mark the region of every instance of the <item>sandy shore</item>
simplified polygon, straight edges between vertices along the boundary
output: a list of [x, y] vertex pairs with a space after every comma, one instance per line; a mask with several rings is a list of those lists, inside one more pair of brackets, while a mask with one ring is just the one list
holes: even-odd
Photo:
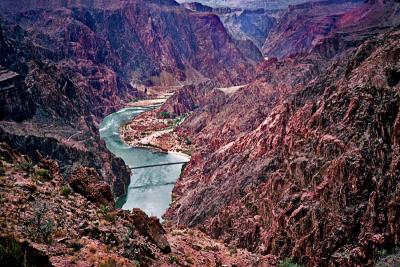
[[[180, 132], [174, 129], [181, 124], [185, 118], [185, 116], [176, 116], [173, 114], [160, 113], [158, 108], [147, 111], [134, 118], [131, 122], [121, 127], [119, 131], [122, 139], [129, 145], [133, 147], [144, 147], [158, 151], [176, 153], [187, 156], [191, 154], [190, 140]], [[129, 107], [153, 107], [159, 105], [161, 106], [173, 93], [169, 92], [163, 92], [156, 97], [158, 98], [146, 99], [132, 102], [127, 105]]]

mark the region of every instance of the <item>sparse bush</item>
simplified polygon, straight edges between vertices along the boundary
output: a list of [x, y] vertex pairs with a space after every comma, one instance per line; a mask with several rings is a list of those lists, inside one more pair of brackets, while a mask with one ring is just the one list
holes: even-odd
[[105, 220], [106, 220], [112, 223], [115, 223], [116, 219], [116, 214], [112, 212], [111, 211], [109, 207], [105, 205], [101, 205], [98, 211], [98, 214], [101, 214]]
[[229, 248], [229, 252], [231, 256], [235, 255], [237, 253], [237, 249], [236, 246], [230, 246]]
[[191, 145], [192, 143], [193, 142], [189, 139], [191, 138], [185, 137], [185, 144], [187, 145]]
[[161, 112], [160, 113], [160, 117], [164, 119], [166, 119], [170, 118], [170, 116], [169, 112], [163, 111]]
[[278, 266], [281, 267], [303, 267], [303, 265], [295, 263], [291, 258], [288, 258], [284, 259], [284, 260], [280, 262]]
[[79, 242], [75, 241], [77, 242], [73, 242], [71, 245], [71, 248], [75, 251], [80, 251], [82, 249], [83, 245]]
[[51, 236], [53, 231], [54, 225], [52, 220], [48, 218], [45, 218], [46, 214], [48, 211], [47, 205], [42, 203], [36, 203], [34, 206], [34, 217], [30, 220], [29, 224], [30, 223], [33, 229], [33, 235], [37, 238], [41, 239], [42, 241], [46, 243], [50, 243], [51, 241]]
[[169, 263], [171, 264], [175, 264], [180, 265], [180, 262], [177, 256], [173, 255], [170, 255], [169, 259]]
[[19, 163], [16, 165], [17, 169], [23, 170], [24, 171], [28, 173], [32, 173], [34, 164], [33, 166], [32, 160], [31, 162], [29, 159], [28, 161], [24, 161], [20, 163]]
[[61, 186], [61, 190], [60, 188], [62, 195], [63, 195], [67, 197], [69, 196], [72, 191], [72, 189], [68, 186]]
[[16, 266], [14, 267], [21, 266], [26, 266], [26, 258], [19, 244], [14, 238], [10, 237], [6, 237], [1, 239], [0, 246], [0, 266], [9, 266], [11, 267]]
[[115, 259], [111, 258], [106, 259], [104, 262], [103, 262], [98, 265], [101, 267], [116, 267], [120, 266]]
[[37, 170], [36, 171], [36, 175], [46, 180], [51, 180], [51, 177], [49, 173], [49, 170], [45, 169], [39, 169]]
[[267, 177], [265, 175], [261, 174], [258, 176], [258, 181], [262, 182], [261, 183], [266, 181], [267, 179]]
[[380, 249], [382, 250], [378, 250], [377, 255], [378, 253], [378, 257], [383, 257], [388, 255], [388, 251], [385, 249]]
[[0, 176], [4, 176], [6, 171], [4, 166], [2, 162], [0, 162]]
[[105, 220], [109, 222], [114, 223], [116, 222], [116, 214], [114, 213], [108, 212], [110, 213], [107, 213], [103, 215]]
[[51, 240], [51, 236], [53, 231], [54, 225], [52, 220], [48, 219], [42, 224], [41, 223], [40, 232], [40, 233], [44, 242], [49, 243]]
[[194, 263], [194, 261], [192, 257], [188, 255], [186, 257], [186, 262], [191, 265], [195, 264]]
[[110, 210], [108, 206], [104, 205], [101, 205], [98, 211], [98, 213], [103, 214], [101, 215], [106, 215]]

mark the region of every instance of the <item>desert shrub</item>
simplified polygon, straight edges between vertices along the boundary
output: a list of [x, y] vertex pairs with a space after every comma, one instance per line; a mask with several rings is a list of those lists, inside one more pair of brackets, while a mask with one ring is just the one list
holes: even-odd
[[37, 169], [36, 171], [36, 175], [46, 180], [51, 180], [51, 177], [49, 173], [49, 170], [45, 169]]
[[99, 264], [100, 267], [117, 267], [118, 265], [116, 261], [115, 260], [115, 259], [110, 258], [105, 261]]
[[112, 223], [115, 223], [116, 219], [116, 214], [112, 212], [111, 211], [109, 207], [105, 205], [101, 205], [97, 213], [101, 215], [106, 220]]
[[74, 251], [79, 251], [81, 250], [83, 246], [80, 242], [76, 241], [74, 242], [72, 242], [71, 247]]
[[194, 263], [194, 262], [193, 258], [189, 255], [187, 255], [185, 259], [188, 264], [193, 265]]
[[229, 252], [231, 256], [237, 254], [237, 250], [236, 246], [230, 246], [229, 248]]
[[293, 261], [291, 258], [288, 258], [284, 259], [284, 260], [280, 262], [278, 266], [281, 267], [303, 267], [303, 265], [298, 264], [294, 262]]
[[16, 166], [16, 168], [24, 171], [28, 173], [32, 173], [34, 164], [33, 166], [33, 164], [32, 161], [28, 160], [29, 161], [24, 161], [20, 163], [19, 162]]
[[51, 238], [53, 231], [54, 226], [53, 222], [50, 218], [46, 218], [46, 215], [48, 211], [48, 208], [46, 204], [40, 203], [36, 203], [34, 206], [34, 212], [33, 217], [28, 223], [31, 225], [32, 233], [37, 239], [41, 239], [42, 241], [46, 243], [50, 243], [51, 242]]
[[267, 180], [267, 176], [262, 174], [261, 173], [258, 177], [258, 181], [261, 182], [261, 183], [266, 181]]
[[179, 265], [180, 263], [179, 258], [174, 255], [170, 255], [169, 259], [169, 263], [171, 264], [175, 264]]
[[72, 189], [68, 186], [61, 186], [61, 190], [60, 188], [62, 195], [63, 195], [67, 197], [68, 196], [69, 196], [72, 191]]
[[160, 113], [160, 117], [164, 119], [166, 119], [170, 118], [170, 116], [169, 112], [163, 111], [161, 112]]
[[377, 251], [377, 254], [378, 258], [374, 266], [377, 267], [396, 267], [400, 266], [400, 249], [398, 248], [388, 248], [386, 249], [381, 249]]
[[21, 266], [26, 266], [26, 259], [25, 254], [22, 250], [20, 245], [19, 244], [14, 238], [10, 237], [6, 237], [1, 239], [0, 246], [0, 266], [9, 266], [11, 267], [16, 266], [14, 267]]
[[191, 145], [192, 144], [192, 140], [191, 142], [190, 138], [186, 137], [185, 140], [185, 144], [187, 145]]
[[6, 171], [4, 166], [2, 162], [0, 162], [0, 176], [4, 176]]
[[53, 221], [49, 219], [46, 219], [41, 225], [39, 231], [41, 235], [43, 241], [47, 243], [48, 243], [51, 241], [51, 237], [54, 227]]

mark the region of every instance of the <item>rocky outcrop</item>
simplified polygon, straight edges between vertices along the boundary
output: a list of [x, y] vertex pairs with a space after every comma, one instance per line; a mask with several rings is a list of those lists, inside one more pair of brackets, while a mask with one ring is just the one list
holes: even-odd
[[68, 180], [71, 187], [74, 191], [80, 194], [85, 197], [89, 200], [101, 204], [114, 206], [114, 198], [110, 187], [108, 184], [99, 182], [101, 179], [99, 175], [95, 169], [85, 168], [81, 167], [74, 170], [71, 176]]
[[270, 60], [261, 65], [258, 79], [228, 98], [222, 106], [213, 112], [208, 105], [194, 112], [181, 126], [189, 135], [197, 149], [174, 189], [175, 200], [166, 217], [180, 224], [199, 227], [215, 238], [250, 250], [283, 258], [289, 257], [308, 266], [336, 265], [341, 266], [372, 265], [379, 250], [392, 248], [398, 246], [395, 207], [399, 206], [398, 197], [399, 158], [397, 125], [399, 118], [399, 85], [397, 77], [399, 62], [399, 31], [394, 31], [367, 41], [328, 64], [318, 51], [312, 52], [305, 61], [297, 57], [288, 58], [283, 61]]
[[[337, 40], [341, 40], [347, 47], [356, 45], [374, 35], [382, 31], [399, 23], [398, 12], [399, 6], [393, 1], [380, 2], [344, 1], [324, 1], [315, 3], [308, 3], [290, 7], [288, 11], [280, 17], [267, 38], [262, 49], [264, 56], [282, 58], [289, 55], [304, 53], [308, 53], [315, 47], [328, 38], [333, 38]], [[380, 19], [383, 17], [387, 18], [384, 20]]]
[[219, 14], [221, 20], [232, 36], [236, 39], [245, 41], [246, 40], [251, 41], [260, 51], [262, 47], [271, 30], [276, 22], [275, 16], [279, 16], [273, 12], [262, 9], [250, 10], [244, 9], [239, 11], [234, 10], [231, 12], [224, 12]]
[[[100, 205], [103, 195], [90, 195], [96, 199], [90, 201], [79, 193], [74, 192], [64, 182], [56, 162], [45, 157], [37, 164], [32, 163], [30, 158], [17, 152], [4, 143], [0, 143], [0, 226], [2, 230], [0, 237], [0, 263], [5, 266], [22, 266], [28, 264], [39, 266], [145, 266], [169, 266], [175, 264], [201, 266], [221, 266], [221, 264], [238, 264], [238, 266], [263, 266], [268, 262], [266, 258], [238, 249], [232, 252], [226, 247], [198, 231], [183, 229], [178, 229], [171, 225], [167, 226], [163, 225], [155, 218], [150, 218], [140, 210], [126, 211], [115, 209], [111, 206]], [[80, 178], [77, 182], [82, 189], [87, 190], [86, 183], [90, 176], [96, 176], [95, 170], [81, 169], [75, 173]]]
[[2, 139], [37, 160], [36, 152], [56, 158], [59, 162], [64, 176], [69, 177], [76, 164], [96, 169], [102, 181], [109, 183], [117, 196], [126, 193], [130, 173], [122, 161], [109, 153], [98, 135], [98, 123], [106, 115], [119, 109], [124, 103], [141, 95], [132, 85], [132, 81], [149, 85], [162, 85], [201, 80], [211, 78], [222, 84], [240, 83], [251, 76], [253, 65], [238, 49], [216, 15], [200, 14], [186, 10], [174, 1], [143, 1], [139, 0], [123, 1], [54, 1], [50, 3], [32, 0], [21, 5], [5, 1], [1, 2], [0, 41], [1, 89], [2, 87], [0, 102], [0, 134]]
[[147, 237], [151, 240], [160, 248], [162, 252], [166, 253], [170, 253], [171, 251], [170, 245], [165, 235], [167, 233], [161, 225], [158, 219], [154, 217], [148, 217], [142, 210], [138, 209], [133, 209], [132, 212], [133, 216], [132, 217], [134, 224], [138, 229], [141, 234]]
[[[80, 2], [63, 4], [57, 1], [51, 6], [38, 10], [39, 4], [29, 12], [22, 12], [18, 11], [16, 16], [9, 16], [37, 37], [37, 44], [35, 48], [41, 54], [46, 54], [56, 61], [80, 59], [102, 64], [122, 75], [123, 81], [138, 83], [149, 85], [174, 85], [185, 81], [190, 82], [205, 78], [216, 80], [222, 84], [240, 83], [246, 76], [238, 73], [251, 75], [252, 66], [236, 47], [217, 16], [212, 14], [201, 14], [187, 10], [172, 1], [167, 5], [164, 0], [162, 5], [142, 0], [131, 0], [126, 2], [108, 3], [102, 1]], [[4, 3], [5, 10], [14, 10], [13, 3]]]

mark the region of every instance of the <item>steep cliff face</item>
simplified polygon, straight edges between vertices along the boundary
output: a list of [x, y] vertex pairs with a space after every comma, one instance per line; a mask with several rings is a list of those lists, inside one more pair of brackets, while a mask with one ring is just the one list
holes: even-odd
[[95, 1], [89, 5], [84, 2], [70, 3], [63, 5], [57, 1], [50, 7], [36, 8], [31, 11], [19, 12], [14, 16], [8, 16], [34, 35], [37, 43], [37, 48], [51, 51], [54, 60], [72, 59], [76, 58], [83, 59], [106, 65], [121, 74], [125, 81], [150, 85], [175, 85], [186, 81], [191, 82], [201, 79], [213, 79], [222, 84], [239, 83], [247, 76], [238, 73], [251, 74], [252, 66], [236, 47], [233, 41], [229, 36], [217, 16], [210, 14], [201, 14], [187, 10], [173, 1], [169, 3], [157, 4], [153, 2], [138, 0], [129, 1], [106, 4], [102, 1]]
[[398, 124], [399, 118], [399, 86], [400, 32], [392, 31], [363, 43], [354, 49], [333, 60], [328, 69], [321, 67], [327, 64], [326, 58], [322, 57], [319, 48], [306, 57], [287, 58], [283, 61], [271, 60], [260, 66], [259, 77], [246, 87], [227, 99], [223, 103], [207, 105], [198, 109], [186, 120], [181, 130], [189, 134], [198, 150], [193, 156], [174, 190], [174, 202], [166, 217], [184, 225], [200, 227], [212, 236], [232, 244], [265, 254], [273, 254], [282, 258], [289, 257], [308, 266], [339, 266], [372, 265], [379, 249], [399, 246], [398, 212], [399, 154]]
[[71, 59], [57, 62], [53, 61], [54, 52], [36, 44], [35, 35], [14, 24], [2, 22], [1, 29], [2, 34], [0, 44], [1, 56], [0, 63], [3, 67], [1, 89], [1, 102], [5, 105], [1, 106], [0, 138], [16, 148], [30, 155], [36, 161], [40, 154], [50, 156], [61, 163], [63, 173], [67, 178], [70, 171], [81, 164], [90, 167], [96, 168], [104, 180], [111, 184], [116, 195], [124, 194], [129, 182], [130, 173], [122, 161], [114, 157], [100, 140], [97, 129], [98, 118], [109, 112], [117, 109], [122, 104], [122, 100], [138, 95], [135, 90], [117, 78], [117, 74], [109, 68], [87, 60]]
[[236, 39], [245, 40], [250, 40], [260, 49], [261, 49], [271, 29], [275, 23], [274, 13], [263, 9], [259, 9], [255, 10], [249, 10], [231, 11], [233, 12], [219, 14], [223, 23], [228, 30]]
[[168, 85], [212, 78], [218, 84], [242, 83], [252, 76], [253, 65], [240, 51], [225, 29], [216, 15], [191, 12], [181, 7], [174, 1], [55, 1], [49, 2], [31, 0], [23, 4], [10, 1], [1, 1], [0, 42], [1, 88], [0, 131], [1, 140], [6, 141], [37, 160], [36, 151], [61, 161], [64, 176], [68, 177], [73, 170], [81, 165], [97, 169], [103, 180], [111, 184], [116, 195], [124, 194], [129, 182], [129, 171], [121, 160], [117, 159], [108, 151], [98, 135], [97, 125], [105, 115], [117, 110], [127, 101], [139, 97], [140, 93], [130, 84], [141, 83], [148, 85]]
[[0, 266], [21, 266], [25, 265], [44, 266], [121, 266], [135, 267], [139, 266], [168, 266], [183, 265], [206, 266], [220, 266], [224, 264], [243, 266], [264, 266], [268, 263], [267, 259], [240, 249], [232, 250], [198, 231], [177, 228], [171, 225], [161, 225], [157, 218], [149, 217], [141, 210], [125, 211], [113, 208], [113, 200], [109, 185], [98, 182], [97, 174], [94, 169], [81, 168], [72, 174], [68, 185], [60, 174], [60, 169], [57, 161], [42, 158], [34, 165], [30, 158], [12, 149], [4, 143], [0, 143], [0, 225], [2, 230], [0, 236]]
[[264, 56], [281, 58], [292, 54], [305, 53], [309, 53], [314, 47], [327, 38], [332, 38], [339, 39], [343, 42], [351, 46], [364, 40], [378, 31], [397, 24], [399, 19], [398, 14], [399, 5], [391, 5], [394, 1], [379, 2], [347, 1], [326, 1], [317, 3], [309, 3], [291, 6], [285, 14], [281, 16], [271, 31], [263, 46], [263, 52]]

